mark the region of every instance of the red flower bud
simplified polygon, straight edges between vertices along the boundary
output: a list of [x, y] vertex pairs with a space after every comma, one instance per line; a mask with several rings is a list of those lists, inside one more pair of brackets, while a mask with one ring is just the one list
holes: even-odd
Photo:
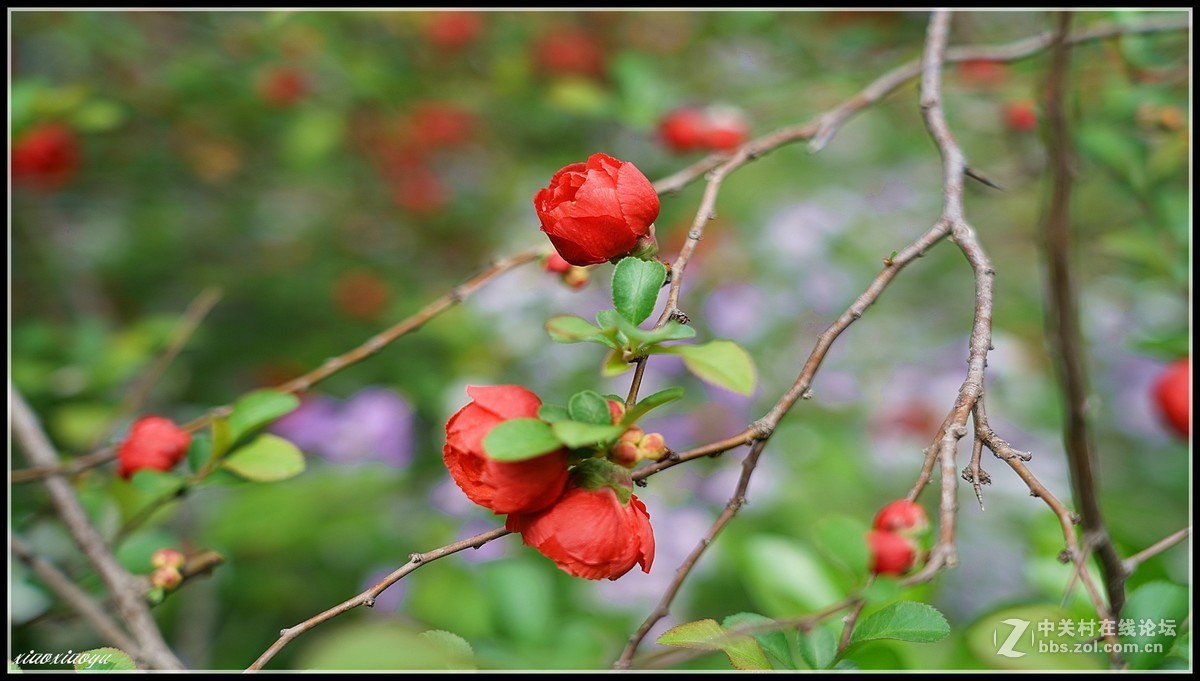
[[728, 151], [741, 145], [745, 140], [749, 132], [749, 127], [744, 116], [739, 109], [726, 106], [709, 107], [707, 112], [708, 124], [704, 139], [706, 146], [711, 149], [721, 151]]
[[459, 50], [477, 41], [484, 29], [484, 16], [478, 12], [450, 11], [452, 12], [438, 12], [432, 15], [424, 28], [424, 35], [429, 42], [440, 48], [448, 51]]
[[575, 75], [593, 78], [602, 78], [605, 71], [605, 58], [604, 47], [596, 37], [582, 29], [570, 27], [559, 27], [540, 38], [534, 47], [536, 62], [541, 69], [550, 73], [566, 75]]
[[876, 516], [873, 525], [874, 529], [886, 532], [892, 532], [909, 536], [919, 535], [928, 529], [929, 524], [927, 514], [922, 506], [906, 499], [900, 499], [892, 502], [883, 507]]
[[639, 445], [639, 452], [642, 458], [657, 460], [661, 459], [667, 452], [667, 448], [663, 436], [659, 433], [648, 433], [642, 439]]
[[167, 418], [156, 416], [146, 416], [135, 421], [126, 440], [120, 446], [118, 452], [118, 474], [124, 478], [128, 478], [138, 470], [147, 469], [167, 471], [174, 467], [187, 453], [191, 439], [190, 434], [182, 430]]
[[1032, 103], [1025, 101], [1011, 102], [1004, 107], [1003, 114], [1006, 126], [1011, 130], [1018, 132], [1030, 132], [1036, 130], [1038, 123], [1038, 119]]
[[164, 548], [156, 551], [152, 554], [150, 561], [153, 568], [172, 568], [179, 569], [184, 565], [185, 559], [183, 554], [179, 550], [168, 548]]
[[1174, 361], [1156, 381], [1153, 390], [1154, 401], [1164, 422], [1185, 439], [1190, 437], [1191, 405], [1191, 388], [1190, 357]]
[[871, 556], [870, 569], [873, 574], [893, 575], [897, 576], [905, 574], [915, 566], [919, 552], [919, 548], [914, 540], [891, 532], [872, 530], [867, 533], [867, 540]]
[[590, 281], [591, 276], [588, 270], [582, 267], [571, 266], [568, 272], [564, 273], [561, 278], [564, 284], [573, 289], [580, 289], [586, 286]]
[[645, 432], [638, 426], [635, 425], [630, 427], [621, 434], [619, 441], [624, 442], [628, 442], [636, 445], [641, 442]]
[[154, 570], [151, 575], [150, 580], [152, 586], [167, 590], [171, 590], [179, 586], [182, 582], [182, 576], [178, 568], [174, 567], [161, 567]]
[[674, 152], [686, 153], [705, 147], [708, 122], [703, 110], [688, 107], [673, 110], [664, 116], [659, 125], [659, 133], [665, 145]]
[[633, 468], [641, 460], [641, 454], [638, 445], [632, 442], [624, 441], [620, 441], [614, 445], [610, 450], [610, 458], [613, 462], [626, 468]]
[[543, 265], [546, 271], [559, 274], [566, 274], [573, 266], [564, 259], [555, 251], [547, 256]]
[[956, 69], [956, 77], [966, 85], [979, 88], [989, 88], [1002, 85], [1008, 77], [1008, 67], [1004, 63], [983, 59], [972, 59], [958, 63]]
[[281, 108], [292, 106], [307, 94], [309, 87], [303, 71], [292, 67], [279, 67], [264, 72], [260, 78], [258, 88], [260, 97], [270, 105]]
[[[627, 473], [611, 464], [593, 459], [596, 464], [582, 463], [576, 469], [585, 468], [587, 472], [572, 479], [574, 483], [552, 506], [536, 513], [510, 515], [505, 523], [508, 530], [521, 533], [524, 543], [556, 562], [559, 568], [572, 575], [588, 579], [617, 579], [639, 564], [647, 574], [653, 562], [655, 546], [652, 527], [644, 504], [631, 493]], [[613, 476], [624, 475], [625, 485], [610, 478], [607, 483], [594, 480], [594, 470], [614, 470]]]
[[495, 425], [510, 419], [535, 417], [542, 402], [535, 394], [519, 385], [469, 386], [466, 392], [474, 399], [450, 418], [446, 426], [447, 437], [443, 452], [445, 463], [454, 481], [472, 501], [499, 514], [537, 511], [551, 504], [561, 495], [567, 480], [567, 451], [559, 450], [531, 459], [513, 463], [494, 461], [488, 457], [483, 446], [484, 439]]
[[70, 128], [58, 123], [43, 123], [31, 127], [13, 140], [11, 150], [11, 168], [12, 178], [15, 183], [23, 183], [39, 189], [50, 190], [62, 187], [73, 177], [80, 163], [79, 142]]
[[608, 403], [613, 425], [617, 424], [624, 417], [626, 409], [624, 403], [617, 400], [608, 399]]
[[534, 206], [544, 231], [560, 255], [569, 263], [579, 266], [593, 265], [624, 256], [645, 244], [646, 238], [653, 239], [652, 225], [659, 212], [659, 199], [649, 180], [631, 163], [619, 160], [602, 153], [592, 154], [586, 162], [570, 164], [554, 174], [548, 187], [540, 190], [534, 195]]

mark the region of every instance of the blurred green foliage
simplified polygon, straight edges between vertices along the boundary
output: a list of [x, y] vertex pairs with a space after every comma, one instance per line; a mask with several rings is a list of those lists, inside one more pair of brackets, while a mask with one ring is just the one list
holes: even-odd
[[[500, 255], [543, 243], [529, 199], [559, 167], [603, 150], [660, 179], [695, 159], [667, 154], [653, 134], [657, 118], [677, 105], [723, 101], [745, 109], [757, 135], [819, 115], [888, 69], [920, 54], [927, 16], [916, 12], [484, 12], [457, 23], [430, 12], [13, 11], [9, 118], [13, 140], [46, 121], [65, 124], [78, 136], [78, 171], [52, 190], [16, 182], [11, 200], [11, 377], [67, 456], [119, 438], [121, 400], [163, 348], [183, 308], [209, 285], [225, 295], [153, 388], [142, 411], [186, 421], [247, 392], [300, 375], [408, 315]], [[624, 394], [629, 375], [601, 379], [594, 345], [555, 346], [541, 328], [551, 314], [591, 315], [606, 304], [610, 266], [596, 267], [593, 284], [577, 294], [534, 266], [510, 274], [375, 357], [333, 376], [314, 392], [343, 398], [374, 385], [399, 393], [414, 412], [404, 463], [328, 461], [308, 450], [309, 469], [289, 481], [255, 484], [224, 476], [158, 513], [118, 553], [133, 573], [149, 573], [148, 555], [161, 546], [216, 550], [227, 558], [210, 579], [192, 582], [155, 609], [168, 639], [192, 668], [244, 669], [280, 631], [359, 592], [418, 552], [497, 525], [449, 483], [439, 455], [445, 419], [466, 401], [466, 383], [523, 383], [552, 405], [583, 389]], [[1157, 423], [1148, 390], [1162, 362], [1190, 352], [1190, 35], [1177, 32], [1091, 42], [1072, 51], [1070, 119], [1078, 154], [1072, 221], [1095, 401], [1092, 410], [1101, 499], [1113, 537], [1126, 556], [1190, 523], [1190, 450]], [[775, 433], [744, 508], [685, 586], [668, 625], [747, 612], [792, 617], [826, 606], [863, 584], [859, 537], [876, 508], [906, 492], [961, 379], [973, 299], [970, 268], [945, 243], [911, 266], [833, 349], [814, 387]], [[676, 450], [733, 434], [764, 412], [790, 384], [820, 331], [865, 288], [884, 258], [928, 228], [939, 211], [941, 171], [910, 85], [853, 119], [819, 155], [784, 147], [728, 178], [680, 300], [702, 338], [732, 338], [748, 348], [761, 372], [758, 391], [746, 400], [683, 376], [677, 357], [652, 357], [645, 393], [682, 384], [688, 392], [658, 423]], [[344, 615], [292, 643], [271, 668], [607, 668], [736, 484], [736, 453], [665, 472], [640, 491], [658, 531], [659, 555], [650, 576], [636, 571], [609, 585], [573, 579], [512, 537], [420, 569], [383, 595], [378, 607]], [[946, 68], [946, 114], [972, 165], [1004, 190], [969, 184], [965, 207], [999, 273], [988, 391], [994, 426], [1017, 447], [1034, 451], [1033, 471], [1064, 500], [1070, 493], [1058, 433], [1061, 411], [1045, 346], [1037, 227], [1047, 174], [1040, 134], [1007, 129], [1003, 111], [1014, 102], [1038, 109], [1048, 60], [1043, 54], [980, 76], [967, 67]], [[994, 654], [997, 623], [1008, 616], [1094, 618], [1079, 589], [1062, 603], [1071, 568], [1055, 561], [1063, 542], [1054, 518], [1002, 464], [984, 461], [992, 476], [984, 514], [961, 485], [961, 565], [927, 586], [878, 592], [863, 617], [903, 601], [925, 601], [946, 614], [951, 635], [937, 644], [879, 640], [855, 645], [840, 663], [860, 669], [1102, 668], [1103, 654], [1039, 655], [1017, 662]], [[103, 644], [16, 563], [10, 579], [12, 650], [83, 650]], [[91, 589], [99, 589], [35, 485], [13, 487], [11, 529]], [[148, 493], [102, 468], [79, 477], [79, 493], [98, 526], [110, 536], [148, 501]], [[1045, 12], [959, 14], [951, 43], [1001, 43], [1049, 29]], [[1129, 585], [1169, 582], [1170, 603], [1136, 599], [1154, 617], [1170, 616], [1191, 589], [1186, 550], [1178, 548], [1141, 566]], [[696, 185], [664, 200], [657, 233], [668, 258], [681, 244], [701, 195]], [[795, 660], [809, 660], [841, 633], [836, 617], [801, 641]], [[1143, 20], [1153, 12], [1081, 12], [1074, 26]], [[1186, 644], [1146, 664], [1191, 665]], [[681, 668], [730, 668], [716, 652], [681, 664]], [[578, 34], [564, 56], [545, 46], [548, 36]]]

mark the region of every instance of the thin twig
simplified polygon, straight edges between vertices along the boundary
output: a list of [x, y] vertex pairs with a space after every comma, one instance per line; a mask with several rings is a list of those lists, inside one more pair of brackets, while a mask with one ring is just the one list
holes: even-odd
[[646, 618], [630, 638], [621, 655], [614, 665], [615, 669], [627, 669], [643, 640], [656, 623], [668, 615], [671, 604], [685, 581], [704, 553], [724, 527], [730, 522], [745, 503], [748, 486], [766, 442], [761, 439], [753, 446], [742, 464], [742, 472], [736, 487], [722, 512], [713, 523], [705, 535], [677, 570], [675, 576], [654, 609]]
[[38, 556], [21, 540], [14, 536], [10, 539], [13, 554], [29, 567], [38, 578], [90, 624], [99, 636], [112, 646], [125, 651], [134, 651], [138, 647], [118, 625], [105, 612], [101, 605], [50, 562]]
[[[308, 373], [277, 386], [275, 390], [291, 393], [303, 392], [332, 375], [376, 354], [401, 337], [418, 329], [438, 315], [461, 302], [496, 277], [512, 269], [540, 258], [547, 249], [541, 247], [526, 250], [495, 262], [460, 285], [439, 297], [411, 316], [372, 337], [357, 347], [341, 355], [329, 359]], [[36, 466], [10, 473], [10, 481], [16, 483], [37, 480], [56, 473], [73, 474], [108, 462], [116, 458], [116, 447], [108, 447], [63, 464], [50, 467]], [[232, 407], [228, 405], [211, 409], [208, 414], [193, 420], [182, 427], [189, 432], [195, 432], [209, 423], [213, 415], [225, 413]]]
[[281, 630], [279, 639], [252, 664], [246, 671], [258, 671], [292, 640], [303, 633], [330, 619], [360, 606], [373, 607], [376, 597], [390, 586], [423, 565], [433, 561], [469, 548], [477, 548], [493, 540], [510, 534], [508, 530], [499, 527], [425, 553], [413, 553], [408, 562], [385, 577], [369, 589], [292, 627]]
[[1190, 527], [1178, 531], [1170, 535], [1141, 551], [1131, 556], [1124, 561], [1125, 570], [1126, 574], [1131, 574], [1136, 570], [1139, 565], [1179, 543], [1186, 539], [1190, 536]]
[[1046, 143], [1051, 173], [1049, 200], [1041, 220], [1047, 281], [1046, 302], [1046, 327], [1060, 389], [1065, 405], [1063, 437], [1074, 495], [1081, 514], [1086, 543], [1096, 551], [1113, 615], [1119, 616], [1125, 601], [1124, 584], [1126, 577], [1122, 561], [1108, 535], [1101, 512], [1092, 467], [1094, 456], [1088, 422], [1088, 393], [1087, 358], [1079, 322], [1079, 308], [1077, 287], [1070, 263], [1072, 244], [1070, 206], [1073, 178], [1071, 144], [1063, 102], [1065, 83], [1069, 69], [1069, 48], [1065, 41], [1072, 13], [1059, 12], [1059, 24], [1052, 52], [1049, 78], [1046, 89]]
[[111, 437], [116, 426], [141, 409], [153, 387], [198, 328], [202, 321], [221, 298], [223, 292], [217, 287], [207, 287], [186, 308], [168, 339], [164, 350], [139, 378], [128, 392], [112, 420], [112, 426], [92, 443], [93, 447]]
[[[94, 567], [116, 604], [117, 610], [138, 646], [128, 652], [143, 666], [155, 669], [184, 669], [182, 665], [167, 646], [148, 608], [133, 582], [132, 576], [126, 572], [106, 546], [102, 538], [90, 521], [70, 483], [61, 476], [51, 476], [43, 480], [58, 515], [78, 546]], [[58, 457], [36, 417], [18, 391], [9, 384], [13, 435], [25, 452], [29, 460], [36, 465], [50, 467], [58, 464]]]

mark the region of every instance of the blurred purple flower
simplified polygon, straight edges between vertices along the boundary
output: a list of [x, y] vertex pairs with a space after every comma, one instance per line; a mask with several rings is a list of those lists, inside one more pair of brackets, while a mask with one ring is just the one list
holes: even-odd
[[747, 283], [732, 283], [720, 287], [713, 291], [705, 303], [706, 320], [717, 336], [743, 341], [752, 341], [761, 335], [767, 316], [767, 300], [762, 290], [757, 286]]
[[305, 399], [299, 408], [277, 421], [271, 428], [272, 432], [293, 442], [303, 451], [321, 456], [334, 463], [356, 463], [378, 461], [396, 467], [405, 467], [413, 456], [412, 410], [407, 400], [393, 391], [379, 387], [364, 388], [343, 403], [325, 396], [313, 396]]

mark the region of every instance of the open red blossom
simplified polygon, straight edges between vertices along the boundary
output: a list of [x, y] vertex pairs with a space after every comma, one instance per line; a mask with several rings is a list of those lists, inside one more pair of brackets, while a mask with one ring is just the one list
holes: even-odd
[[11, 151], [11, 172], [14, 183], [23, 183], [40, 189], [51, 190], [62, 187], [73, 177], [80, 164], [80, 145], [76, 136], [69, 127], [58, 123], [43, 123], [31, 127], [13, 140]]
[[568, 574], [588, 579], [617, 579], [639, 564], [647, 574], [653, 562], [655, 546], [653, 532], [644, 503], [631, 494], [627, 505], [623, 505], [612, 487], [602, 486], [592, 490], [571, 486], [555, 504], [537, 513], [509, 515], [506, 524], [508, 530], [521, 533], [524, 542], [552, 560]]
[[124, 478], [128, 478], [138, 470], [149, 469], [167, 472], [183, 459], [189, 448], [191, 436], [169, 419], [157, 416], [146, 416], [135, 421], [126, 440], [120, 446], [118, 452], [118, 474]]
[[627, 255], [653, 238], [652, 226], [659, 213], [660, 206], [658, 196], [649, 180], [631, 163], [619, 160], [602, 153], [592, 154], [585, 163], [570, 164], [554, 174], [549, 185], [535, 194], [534, 205], [543, 230], [563, 258], [570, 263], [580, 267], [600, 263]]
[[450, 418], [446, 426], [447, 437], [443, 452], [445, 463], [454, 481], [472, 501], [499, 514], [537, 511], [553, 503], [562, 493], [567, 481], [567, 453], [563, 449], [521, 462], [502, 462], [489, 459], [483, 447], [484, 438], [497, 424], [510, 419], [535, 417], [542, 401], [533, 393], [523, 387], [512, 385], [494, 386], [469, 386], [466, 391], [473, 400]]

